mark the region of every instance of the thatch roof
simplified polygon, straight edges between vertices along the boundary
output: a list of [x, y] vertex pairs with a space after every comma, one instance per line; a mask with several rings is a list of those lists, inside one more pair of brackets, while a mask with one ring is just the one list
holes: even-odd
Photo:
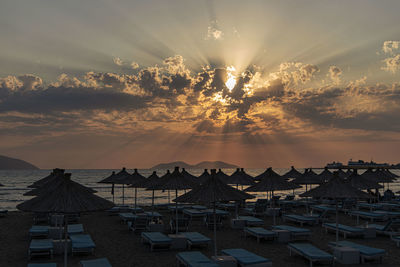
[[161, 182], [161, 177], [160, 179], [156, 172], [157, 171], [153, 171], [153, 173], [147, 178], [129, 187], [144, 188], [152, 187], [156, 185]]
[[43, 194], [22, 203], [17, 206], [18, 210], [33, 212], [43, 212], [66, 213], [74, 213], [94, 211], [105, 210], [114, 206], [113, 203], [87, 191], [80, 186], [77, 186], [76, 182], [71, 181], [70, 176], [67, 175], [63, 178], [61, 183], [58, 184], [56, 188], [46, 194]]
[[39, 180], [28, 186], [30, 188], [37, 188], [41, 187], [46, 184], [50, 181], [51, 181], [55, 178], [60, 175], [62, 176], [64, 174], [65, 170], [63, 169], [55, 168], [49, 175]]
[[282, 176], [283, 178], [288, 179], [295, 178], [293, 179], [298, 178], [302, 176], [302, 174], [293, 167], [295, 166], [291, 166], [291, 167], [290, 171], [289, 171]]
[[181, 174], [186, 178], [191, 180], [197, 184], [201, 183], [200, 182], [197, 177], [191, 174], [184, 169], [186, 168], [182, 168]]
[[376, 189], [383, 188], [383, 186], [376, 182], [365, 178], [357, 173], [357, 170], [355, 169], [350, 176], [349, 176], [345, 179], [354, 187], [360, 190], [371, 189]]
[[342, 169], [339, 169], [337, 170], [338, 174], [339, 177], [344, 179], [345, 177], [346, 179], [347, 175]]
[[205, 182], [210, 176], [210, 174], [207, 169], [204, 169], [204, 171], [198, 178], [198, 179], [201, 184]]
[[325, 182], [329, 181], [332, 177], [333, 179], [333, 173], [328, 170], [329, 169], [325, 167], [323, 171], [319, 174], [318, 173], [318, 177], [324, 182]]
[[225, 179], [229, 179], [229, 175], [225, 174], [221, 169], [218, 169], [218, 172], [216, 174], [219, 179], [221, 179], [221, 181], [224, 181]]
[[104, 179], [98, 182], [98, 183], [102, 183], [111, 184], [115, 183], [116, 175], [115, 171], [112, 171], [112, 174]]
[[226, 184], [219, 179], [215, 169], [212, 168], [210, 177], [202, 184], [194, 188], [186, 194], [182, 195], [172, 201], [183, 203], [202, 203], [206, 204], [218, 202], [231, 201], [239, 201], [247, 199], [254, 198], [255, 197], [251, 195], [236, 189]]
[[231, 176], [227, 176], [223, 178], [220, 179], [227, 184], [242, 185], [254, 185], [255, 183], [253, 180], [253, 178], [239, 168], [237, 168], [237, 169]]
[[281, 178], [281, 176], [274, 171], [273, 171], [271, 167], [267, 168], [264, 172], [260, 174], [255, 177], [254, 178], [255, 181], [261, 181], [262, 179], [270, 177]]
[[[125, 178], [125, 182], [129, 182], [130, 182], [131, 186], [129, 187], [132, 187], [141, 188], [135, 185], [137, 184], [139, 185], [140, 183], [145, 181], [147, 179], [144, 176], [139, 173], [137, 169], [134, 169], [134, 171], [130, 176], [130, 177]], [[125, 183], [127, 184], [129, 183]]]
[[293, 180], [294, 183], [299, 184], [321, 184], [324, 182], [316, 173], [311, 170], [313, 169], [306, 169], [304, 174], [300, 177]]
[[175, 170], [164, 178], [161, 178], [161, 180], [159, 184], [152, 186], [147, 188], [147, 190], [179, 190], [190, 189], [194, 187], [198, 184], [189, 179], [179, 172], [179, 167], [175, 167]]
[[391, 172], [390, 170], [386, 169], [387, 170], [382, 170], [389, 176], [387, 177], [395, 178], [393, 179], [399, 178], [399, 175], [397, 175]]
[[131, 175], [127, 172], [125, 167], [123, 167], [122, 170], [117, 173], [113, 172], [110, 176], [100, 181], [99, 183], [118, 184], [132, 184], [131, 182], [133, 179]]
[[359, 190], [354, 187], [348, 182], [339, 177], [335, 171], [333, 178], [329, 181], [300, 195], [302, 197], [310, 197], [325, 198], [338, 199], [353, 198], [364, 199], [373, 198], [370, 195]]
[[[42, 194], [46, 194], [53, 191], [54, 189], [58, 187], [60, 183], [63, 183], [64, 177], [71, 177], [71, 173], [64, 173], [66, 174], [54, 176], [56, 178], [49, 181], [43, 186], [34, 189], [23, 194], [25, 196], [38, 196]], [[97, 191], [91, 188], [82, 185], [78, 183], [71, 180], [71, 183], [75, 183], [75, 187], [79, 187], [83, 190], [88, 192], [89, 193], [96, 193]]]
[[362, 174], [363, 177], [369, 180], [374, 181], [380, 183], [389, 183], [393, 181], [393, 178], [387, 176], [387, 174], [386, 174], [380, 170], [378, 170], [374, 171], [370, 168]]
[[285, 179], [280, 176], [271, 169], [273, 168], [269, 168], [262, 174], [264, 174], [260, 182], [244, 190], [247, 192], [263, 192], [281, 190], [289, 190], [299, 188], [299, 186], [292, 182], [289, 182]]

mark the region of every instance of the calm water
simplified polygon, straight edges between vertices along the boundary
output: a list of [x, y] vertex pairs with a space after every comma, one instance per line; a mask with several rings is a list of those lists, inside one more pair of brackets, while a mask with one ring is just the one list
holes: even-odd
[[[52, 170], [33, 170], [31, 171], [0, 171], [0, 183], [5, 186], [0, 188], [0, 209], [16, 210], [16, 205], [30, 198], [22, 195], [31, 189], [26, 187], [38, 180], [47, 176]], [[112, 200], [111, 189], [111, 185], [99, 184], [97, 182], [110, 175], [112, 171], [120, 171], [118, 170], [66, 170], [66, 172], [71, 172], [73, 180], [98, 191], [98, 195], [111, 201]], [[151, 201], [152, 191], [147, 191], [143, 189], [138, 189], [138, 205], [151, 205]], [[161, 204], [168, 203], [168, 192], [155, 191], [155, 204]], [[134, 188], [125, 188], [125, 204], [134, 204]], [[122, 203], [122, 186], [115, 186], [115, 203]], [[255, 176], [266, 170], [264, 169], [245, 169], [248, 174]], [[390, 183], [390, 189], [396, 192], [400, 190], [400, 182]], [[187, 170], [193, 175], [198, 176], [204, 171], [202, 170]], [[259, 193], [251, 193], [258, 198], [266, 198], [266, 193], [261, 192]], [[147, 177], [153, 172], [150, 170], [139, 170], [140, 173]], [[273, 169], [280, 174], [284, 174], [289, 169]], [[229, 175], [235, 171], [235, 169], [224, 169], [223, 171]], [[292, 191], [278, 192], [273, 193], [276, 195], [284, 195], [288, 193], [292, 193]], [[305, 188], [295, 189], [295, 194], [299, 194], [305, 191]], [[170, 192], [170, 200], [175, 199], [175, 192]], [[164, 170], [158, 170], [157, 173], [160, 176], [167, 172]], [[400, 171], [395, 169], [394, 173], [400, 175]], [[184, 191], [178, 191], [179, 195], [184, 193]], [[303, 169], [297, 169], [303, 173]], [[131, 174], [134, 170], [128, 170]]]

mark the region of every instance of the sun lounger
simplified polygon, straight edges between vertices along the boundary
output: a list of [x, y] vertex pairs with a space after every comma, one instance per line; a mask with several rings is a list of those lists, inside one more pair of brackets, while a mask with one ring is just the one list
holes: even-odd
[[285, 230], [290, 232], [291, 240], [302, 240], [309, 239], [310, 235], [311, 235], [311, 231], [308, 229], [290, 226], [288, 225], [277, 225], [272, 227], [275, 230]]
[[276, 232], [270, 231], [260, 227], [245, 227], [244, 229], [245, 237], [248, 235], [254, 236], [257, 238], [257, 242], [260, 242], [260, 239], [268, 239], [273, 240], [276, 236]]
[[194, 252], [181, 252], [176, 254], [177, 262], [177, 266], [183, 265], [189, 267], [198, 267], [202, 266], [207, 267], [218, 267], [219, 265], [212, 261], [202, 253], [197, 251], [192, 251]]
[[306, 216], [294, 214], [286, 214], [282, 216], [284, 222], [285, 221], [290, 221], [298, 223], [302, 226], [304, 225], [302, 224], [308, 224], [313, 225], [317, 223], [318, 221], [319, 220], [315, 217], [311, 216]]
[[329, 212], [334, 213], [336, 210], [336, 208], [331, 206], [321, 205], [313, 205], [312, 207], [311, 205], [311, 210], [315, 211], [324, 212]]
[[387, 210], [400, 210], [400, 206], [399, 204], [391, 203], [380, 203], [380, 204], [382, 207], [382, 209]]
[[373, 210], [382, 209], [382, 205], [380, 204], [364, 203], [358, 203], [357, 207], [367, 209], [371, 211]]
[[387, 215], [386, 216], [387, 218], [392, 219], [400, 218], [400, 212], [396, 211], [379, 210], [374, 211], [372, 213]]
[[336, 245], [342, 247], [350, 247], [359, 250], [361, 259], [361, 262], [364, 263], [365, 259], [379, 259], [381, 263], [383, 258], [383, 257], [386, 253], [387, 252], [383, 249], [375, 248], [363, 245], [362, 245], [348, 241], [338, 241], [337, 243], [335, 242], [329, 242], [330, 247], [335, 247]]
[[[190, 208], [192, 206], [188, 205], [179, 205], [177, 206], [178, 212], [180, 212], [184, 209]], [[168, 205], [168, 210], [171, 212], [175, 213], [176, 211], [176, 205], [170, 205], [169, 207]]]
[[28, 253], [30, 258], [37, 255], [49, 255], [52, 259], [53, 253], [53, 243], [51, 239], [32, 239], [30, 244]]
[[150, 245], [150, 251], [154, 251], [156, 249], [170, 249], [172, 241], [172, 239], [160, 232], [142, 232], [141, 236], [142, 238], [142, 243], [149, 243]]
[[235, 210], [236, 206], [236, 204], [234, 203], [220, 203], [216, 205], [218, 206], [216, 207], [218, 207], [225, 210]]
[[200, 218], [198, 217], [202, 218], [206, 215], [205, 212], [201, 211], [202, 210], [192, 209], [183, 209], [183, 214], [191, 218], [189, 219], [192, 220], [194, 218]]
[[384, 221], [388, 219], [388, 217], [384, 214], [380, 214], [372, 212], [356, 211], [351, 211], [350, 214], [352, 216], [356, 216], [357, 218], [357, 222], [359, 222], [359, 218], [362, 218], [371, 220], [371, 222], [378, 221]]
[[248, 226], [262, 226], [264, 225], [264, 221], [261, 219], [255, 217], [249, 216], [238, 216], [238, 219], [246, 221], [245, 222], [247, 227]]
[[391, 236], [391, 241], [392, 239], [395, 243], [396, 241], [396, 246], [399, 247], [400, 247], [400, 236]]
[[143, 213], [147, 215], [147, 217], [148, 217], [152, 219], [155, 219], [162, 218], [162, 215], [158, 212], [151, 211], [147, 211]]
[[80, 266], [83, 267], [112, 267], [112, 265], [110, 263], [107, 258], [101, 258], [97, 259], [89, 260], [84, 260], [80, 261]]
[[197, 232], [181, 232], [183, 233], [179, 233], [187, 238], [188, 247], [190, 250], [192, 246], [200, 246], [204, 245], [207, 246], [210, 244], [211, 240], [211, 239]]
[[[215, 211], [216, 215], [220, 216], [225, 217], [229, 216], [230, 214], [228, 211], [224, 210], [216, 209]], [[206, 210], [201, 210], [208, 215], [210, 215], [214, 213], [214, 210], [212, 209], [204, 209]]]
[[67, 232], [68, 230], [68, 235], [81, 234], [84, 232], [83, 225], [81, 224], [69, 224], [67, 230], [68, 228]]
[[57, 264], [55, 263], [30, 263], [26, 266], [29, 267], [57, 267]]
[[[356, 227], [340, 224], [338, 224], [338, 231], [343, 234], [344, 238], [347, 238], [347, 236], [359, 236], [363, 237], [365, 233], [365, 228]], [[322, 225], [325, 229], [327, 233], [328, 231], [329, 230], [336, 231], [336, 223], [325, 223]]]
[[400, 227], [400, 221], [399, 219], [395, 219], [393, 220], [389, 220], [385, 225], [375, 224], [369, 224], [368, 227], [371, 228], [375, 228], [377, 233], [382, 234], [388, 235], [393, 236], [391, 235], [397, 234]]
[[222, 253], [223, 254], [234, 257], [238, 263], [239, 266], [256, 267], [263, 267], [272, 266], [272, 262], [268, 259], [248, 251], [244, 249], [239, 248], [237, 249], [225, 249], [221, 251]]
[[122, 222], [125, 223], [132, 221], [133, 221], [139, 216], [130, 212], [126, 212], [124, 213], [120, 213], [118, 214]]
[[287, 246], [289, 250], [290, 255], [292, 255], [292, 251], [293, 252], [309, 260], [310, 262], [310, 267], [312, 267], [314, 262], [327, 262], [333, 264], [334, 260], [334, 257], [330, 254], [320, 249], [309, 243], [289, 243]]
[[74, 235], [71, 235], [70, 237], [72, 245], [72, 254], [77, 253], [94, 253], [95, 245], [90, 235], [86, 234], [78, 234]]
[[49, 226], [34, 225], [30, 228], [29, 233], [29, 234], [31, 238], [40, 237], [48, 237], [49, 233]]
[[146, 214], [142, 214], [144, 215], [137, 215], [137, 217], [132, 221], [128, 221], [128, 228], [134, 232], [138, 232], [146, 230], [147, 226], [149, 222], [149, 219]]
[[201, 205], [194, 205], [190, 207], [193, 209], [202, 210], [208, 209], [206, 208], [208, 207]]

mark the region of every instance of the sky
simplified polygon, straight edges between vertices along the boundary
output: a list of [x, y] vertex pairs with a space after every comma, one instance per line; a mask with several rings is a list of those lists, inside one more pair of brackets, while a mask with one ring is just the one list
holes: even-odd
[[400, 163], [400, 15], [400, 0], [338, 0], [334, 1], [320, 0], [243, 1], [227, 0], [147, 0], [112, 1], [92, 0], [79, 1], [21, 0], [1, 0], [0, 16], [0, 154], [23, 159], [43, 168], [149, 168], [158, 163], [182, 160], [192, 164], [207, 160], [221, 160], [247, 168], [284, 167], [321, 167], [332, 161], [346, 162], [350, 159], [394, 163]]

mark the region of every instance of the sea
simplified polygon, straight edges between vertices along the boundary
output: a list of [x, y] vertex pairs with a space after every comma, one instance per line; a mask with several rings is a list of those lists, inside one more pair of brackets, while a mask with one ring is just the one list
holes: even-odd
[[[10, 211], [17, 210], [15, 206], [33, 197], [31, 196], [23, 196], [24, 193], [32, 189], [27, 187], [34, 182], [47, 176], [53, 170], [42, 170], [0, 170], [0, 183], [4, 185], [0, 189], [0, 209], [6, 209]], [[134, 205], [134, 188], [129, 188], [115, 185], [114, 192], [114, 197], [111, 193], [111, 185], [97, 183], [101, 180], [111, 175], [112, 171], [121, 171], [110, 169], [75, 169], [73, 170], [66, 170], [66, 172], [72, 173], [71, 179], [97, 191], [96, 194], [108, 200], [112, 201], [116, 204], [123, 204]], [[172, 203], [172, 201], [175, 197], [175, 192], [161, 191], [155, 191], [155, 205]], [[137, 204], [140, 206], [150, 206], [152, 198], [152, 191], [148, 191], [144, 189], [137, 189]], [[388, 187], [394, 192], [400, 191], [400, 177], [395, 183], [385, 184], [385, 191]], [[261, 174], [266, 169], [244, 169], [248, 174], [254, 176]], [[266, 192], [250, 193], [255, 196], [254, 202], [258, 198], [266, 198]], [[150, 176], [154, 170], [144, 169], [138, 172], [146, 177]], [[204, 171], [200, 169], [186, 170], [196, 176], [198, 176]], [[293, 190], [288, 191], [277, 191], [273, 194], [283, 196], [287, 194], [292, 194]], [[273, 170], [281, 175], [290, 170], [282, 168]], [[304, 186], [293, 192], [298, 195], [306, 191]], [[223, 169], [224, 172], [229, 175], [233, 173], [236, 169]], [[161, 176], [166, 173], [166, 170], [156, 170], [158, 175]], [[185, 194], [186, 190], [180, 190], [177, 195]], [[400, 175], [400, 170], [392, 170], [393, 173]], [[133, 173], [133, 169], [127, 169], [128, 172]], [[323, 170], [314, 170], [317, 174]], [[304, 172], [304, 169], [297, 169], [301, 172]], [[240, 185], [238, 189], [243, 189]]]

